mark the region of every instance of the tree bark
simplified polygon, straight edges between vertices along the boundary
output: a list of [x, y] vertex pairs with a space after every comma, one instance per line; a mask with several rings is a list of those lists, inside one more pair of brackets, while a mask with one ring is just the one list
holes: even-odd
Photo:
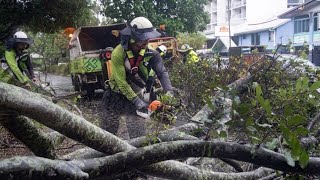
[[37, 156], [44, 157], [52, 159], [56, 159], [56, 154], [54, 151], [54, 143], [51, 138], [48, 137], [43, 131], [39, 130], [33, 122], [33, 121], [28, 118], [24, 116], [19, 116], [16, 112], [8, 110], [4, 110], [4, 108], [0, 106], [0, 123], [11, 133], [19, 140], [24, 144]]
[[[194, 136], [188, 135], [198, 128], [198, 125], [197, 125], [193, 123], [189, 123], [181, 126], [172, 128], [164, 131], [160, 133], [158, 137], [161, 142], [173, 141], [178, 140], [200, 140]], [[62, 159], [68, 160], [77, 159], [87, 159], [100, 157], [105, 156], [105, 154], [91, 148], [82, 148], [63, 156]], [[131, 139], [127, 141], [129, 144], [135, 147], [142, 147], [149, 144], [154, 144], [155, 142], [148, 140], [147, 136], [143, 136], [137, 138]]]
[[[131, 150], [136, 148], [112, 134], [90, 123], [83, 118], [76, 115], [49, 101], [38, 95], [24, 89], [8, 84], [0, 82], [0, 106], [17, 111], [23, 115], [25, 115], [51, 128], [72, 139], [82, 143], [94, 149], [102, 152], [106, 154], [113, 154], [118, 152]], [[153, 165], [154, 168], [165, 173], [169, 165], [173, 172], [180, 170], [171, 164], [173, 162], [162, 162], [161, 166]], [[168, 174], [172, 179], [179, 177], [176, 173]]]
[[[303, 170], [297, 162], [294, 167], [288, 166], [285, 156], [281, 154], [262, 148], [256, 148], [245, 145], [242, 145], [235, 143], [200, 141], [176, 141], [174, 142], [167, 142], [153, 145], [125, 152], [118, 153], [114, 155], [106, 157], [76, 161], [71, 161], [71, 162], [82, 165], [81, 169], [89, 173], [90, 175], [106, 173], [108, 175], [118, 172], [124, 172], [133, 167], [137, 168], [149, 165], [158, 162], [171, 159], [178, 159], [190, 157], [201, 157], [224, 158], [247, 162], [260, 166], [266, 167], [285, 172], [292, 173], [314, 175], [320, 175], [320, 158], [310, 157], [308, 164]], [[190, 179], [197, 179], [204, 174], [200, 174], [195, 178], [194, 172], [184, 172], [183, 174]], [[144, 170], [148, 170], [148, 168], [141, 168]], [[167, 173], [162, 174], [164, 177]]]
[[0, 179], [45, 179], [43, 180], [52, 179], [52, 180], [59, 179], [68, 179], [66, 178], [75, 179], [86, 179], [90, 176], [81, 170], [78, 166], [76, 166], [71, 163], [65, 161], [53, 160], [43, 158], [39, 157], [12, 157], [14, 158], [5, 159], [0, 161]]

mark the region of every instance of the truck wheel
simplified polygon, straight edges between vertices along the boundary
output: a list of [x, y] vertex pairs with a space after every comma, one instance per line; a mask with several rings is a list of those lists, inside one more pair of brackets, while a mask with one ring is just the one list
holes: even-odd
[[76, 91], [80, 91], [80, 81], [78, 77], [76, 76], [75, 76], [73, 81], [74, 83], [74, 90]]

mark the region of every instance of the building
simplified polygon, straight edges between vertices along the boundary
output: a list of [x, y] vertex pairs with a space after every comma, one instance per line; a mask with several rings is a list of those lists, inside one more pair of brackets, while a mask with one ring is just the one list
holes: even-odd
[[[278, 43], [286, 44], [290, 38], [287, 31], [290, 31], [290, 20], [278, 19], [277, 16], [287, 10], [288, 7], [301, 5], [305, 0], [211, 0], [205, 8], [205, 10], [210, 14], [210, 22], [207, 26], [207, 28], [204, 32], [208, 38], [207, 47], [210, 48], [217, 44], [217, 40], [222, 40], [219, 42], [229, 42], [224, 44], [227, 48], [233, 44], [240, 45], [266, 45], [268, 49], [274, 49]], [[229, 39], [230, 35], [232, 39]]]
[[295, 7], [301, 5], [310, 1], [312, 0], [288, 0], [288, 5], [287, 3], [288, 8], [293, 7]]
[[311, 0], [284, 13], [278, 16], [280, 18], [287, 18], [291, 19], [290, 27], [293, 31], [291, 37], [293, 45], [298, 48], [306, 44], [308, 45], [309, 60], [319, 67], [320, 63], [320, 33], [319, 29], [320, 25], [319, 17], [320, 13], [320, 0]]

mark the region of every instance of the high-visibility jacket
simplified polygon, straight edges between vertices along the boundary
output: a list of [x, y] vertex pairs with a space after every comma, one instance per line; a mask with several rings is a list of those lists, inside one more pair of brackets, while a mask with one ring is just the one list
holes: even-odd
[[186, 57], [185, 62], [187, 62], [189, 64], [197, 63], [199, 61], [199, 57], [198, 57], [197, 53], [192, 50], [190, 50], [186, 56], [185, 59]]
[[29, 58], [26, 56], [21, 56], [17, 55], [14, 49], [10, 49], [12, 50], [6, 50], [5, 53], [4, 58], [1, 59], [0, 70], [0, 81], [12, 84], [19, 85], [28, 83], [30, 80], [22, 71], [19, 67], [19, 61], [21, 64], [23, 60], [21, 59], [25, 58]]
[[172, 86], [169, 77], [168, 73], [166, 69], [163, 64], [162, 59], [157, 51], [152, 49], [148, 49], [148, 53], [143, 53], [144, 57], [138, 68], [138, 73], [134, 74], [130, 74], [131, 67], [127, 67], [131, 65], [128, 61], [126, 50], [124, 49], [122, 45], [119, 45], [113, 50], [111, 58], [111, 63], [112, 71], [109, 83], [111, 89], [115, 91], [123, 94], [130, 101], [136, 97], [137, 95], [129, 81], [133, 78], [135, 80], [139, 78], [146, 82], [148, 78], [152, 73], [149, 71], [153, 70], [159, 79], [163, 88], [165, 91], [172, 90]]

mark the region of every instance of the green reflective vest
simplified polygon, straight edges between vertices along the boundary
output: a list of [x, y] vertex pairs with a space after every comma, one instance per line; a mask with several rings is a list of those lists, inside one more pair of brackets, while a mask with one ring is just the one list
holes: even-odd
[[19, 86], [20, 86], [29, 82], [30, 79], [19, 69], [19, 67], [18, 63], [20, 63], [20, 65], [22, 68], [26, 66], [22, 64], [24, 62], [23, 58], [27, 58], [26, 56], [22, 57], [17, 56], [16, 51], [15, 53], [14, 49], [10, 49], [12, 50], [7, 50], [5, 51], [5, 55], [3, 59], [1, 59], [0, 70], [0, 81], [3, 82], [13, 84]]

